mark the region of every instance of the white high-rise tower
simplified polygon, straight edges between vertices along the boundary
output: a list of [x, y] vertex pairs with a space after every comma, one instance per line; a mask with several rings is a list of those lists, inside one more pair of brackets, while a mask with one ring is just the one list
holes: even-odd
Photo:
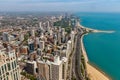
[[40, 30], [42, 26], [42, 22], [39, 22], [39, 24]]
[[47, 31], [50, 32], [50, 24], [48, 20], [47, 25]]
[[15, 52], [15, 50], [11, 49], [8, 51], [3, 47], [0, 49], [0, 80], [21, 80], [20, 72], [20, 68], [18, 64], [17, 65], [17, 60]]

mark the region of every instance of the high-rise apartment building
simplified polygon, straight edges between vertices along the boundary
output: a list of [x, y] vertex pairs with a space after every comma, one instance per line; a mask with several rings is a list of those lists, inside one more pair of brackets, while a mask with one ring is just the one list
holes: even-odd
[[66, 29], [62, 28], [62, 42], [65, 42], [65, 30]]
[[74, 31], [71, 31], [70, 37], [71, 36], [72, 47], [73, 49], [74, 43], [75, 34]]
[[33, 36], [34, 38], [35, 34], [35, 30], [34, 29], [30, 31], [31, 36]]
[[9, 38], [9, 34], [7, 32], [3, 32], [2, 36], [3, 34], [3, 41], [9, 41], [10, 39]]
[[51, 22], [47, 21], [47, 31], [50, 32], [50, 23]]
[[39, 22], [39, 27], [43, 32], [44, 30], [44, 28], [42, 26], [42, 22]]
[[39, 78], [40, 80], [42, 79], [45, 80], [43, 79], [48, 80], [66, 80], [66, 76], [67, 72], [66, 74], [67, 70], [67, 58], [63, 57], [64, 58], [60, 59], [59, 56], [55, 56], [54, 59], [54, 61], [47, 61], [49, 60], [45, 61], [38, 61], [40, 60], [37, 61], [38, 67]]
[[35, 42], [31, 39], [29, 39], [28, 42], [28, 47], [29, 53], [33, 52], [35, 48], [34, 43]]
[[17, 61], [15, 53], [15, 50], [9, 49], [10, 50], [5, 50], [7, 49], [1, 46], [0, 47], [0, 80], [21, 80], [20, 71], [18, 64], [17, 66]]
[[45, 41], [40, 40], [39, 44], [39, 48], [42, 50], [44, 50], [45, 46]]
[[24, 40], [24, 35], [22, 34], [19, 35], [19, 40], [22, 41]]
[[36, 72], [37, 66], [36, 61], [27, 61], [26, 64], [26, 69], [27, 73], [34, 75], [36, 74]]
[[50, 66], [46, 63], [42, 61], [38, 61], [37, 63], [38, 67], [38, 71], [39, 79], [48, 80], [50, 80]]
[[68, 58], [72, 50], [72, 43], [70, 39], [67, 43], [67, 44], [66, 57]]

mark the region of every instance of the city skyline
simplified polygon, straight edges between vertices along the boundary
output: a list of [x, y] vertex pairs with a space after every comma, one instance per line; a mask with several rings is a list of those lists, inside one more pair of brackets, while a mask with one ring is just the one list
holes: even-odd
[[[119, 44], [120, 46], [119, 39], [120, 39], [119, 34], [120, 19], [119, 13], [114, 13], [120, 11], [116, 8], [120, 2], [117, 0], [111, 0], [107, 4], [108, 0], [97, 1], [95, 0], [90, 1], [88, 0], [64, 0], [66, 1], [60, 0], [11, 0], [13, 1], [7, 0], [0, 0], [0, 80], [94, 80], [120, 80], [120, 75], [118, 70], [120, 65], [115, 63], [120, 59], [116, 53], [120, 53], [119, 50]], [[108, 7], [114, 4], [115, 6]], [[87, 41], [87, 36], [90, 38]], [[88, 36], [96, 34], [94, 36]], [[94, 66], [92, 62], [96, 64]], [[110, 74], [113, 70], [112, 75]], [[108, 13], [112, 11], [113, 13]], [[113, 58], [111, 61], [111, 56]], [[112, 42], [113, 39], [113, 44]]]
[[120, 6], [120, 1], [118, 0], [91, 0], [93, 1], [87, 0], [64, 0], [66, 1], [62, 0], [1, 0], [0, 3], [0, 11], [59, 11], [74, 12], [120, 12], [119, 8]]

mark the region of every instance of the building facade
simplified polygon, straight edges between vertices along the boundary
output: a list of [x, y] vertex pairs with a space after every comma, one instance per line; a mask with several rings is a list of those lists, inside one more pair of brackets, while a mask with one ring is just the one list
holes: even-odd
[[1, 47], [0, 52], [0, 80], [21, 80], [20, 71], [20, 69], [18, 65], [17, 66], [17, 61], [15, 53], [15, 50], [8, 50], [7, 52], [6, 48]]
[[52, 61], [38, 61], [40, 60], [37, 61], [38, 69], [39, 76], [39, 80], [66, 80], [67, 68], [67, 58], [65, 57], [61, 59], [60, 60], [59, 56], [55, 56], [54, 59], [53, 63]]

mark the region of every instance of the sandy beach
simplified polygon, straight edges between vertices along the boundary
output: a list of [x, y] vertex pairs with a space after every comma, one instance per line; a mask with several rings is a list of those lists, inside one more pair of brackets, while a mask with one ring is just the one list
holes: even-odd
[[110, 78], [103, 73], [101, 72], [103, 71], [99, 71], [99, 70], [88, 63], [88, 59], [86, 51], [84, 47], [83, 40], [83, 38], [84, 34], [81, 39], [82, 52], [86, 62], [86, 66], [88, 75], [89, 76], [91, 80], [112, 80]]
[[88, 63], [86, 64], [87, 68], [88, 76], [89, 76], [91, 80], [110, 80], [110, 79], [98, 70]]

